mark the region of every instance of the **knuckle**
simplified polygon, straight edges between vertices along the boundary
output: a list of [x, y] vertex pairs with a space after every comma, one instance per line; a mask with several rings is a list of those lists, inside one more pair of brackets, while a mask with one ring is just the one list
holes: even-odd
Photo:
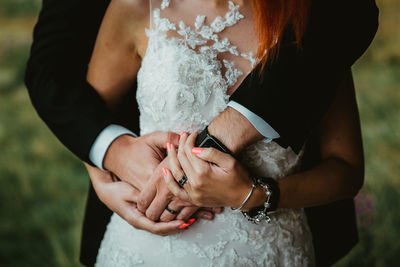
[[160, 187], [160, 186], [165, 180], [164, 181], [164, 176], [161, 170], [160, 170], [158, 174], [157, 173], [157, 177], [153, 180], [156, 188], [157, 188], [158, 191]]
[[215, 148], [209, 147], [211, 148], [207, 148], [206, 150], [207, 156], [212, 157], [215, 155]]
[[203, 206], [202, 196], [200, 194], [196, 193], [194, 193], [192, 197], [192, 201], [194, 205], [199, 206]]
[[175, 200], [171, 201], [171, 205], [175, 208], [178, 209], [183, 209], [181, 208], [185, 207], [185, 202], [181, 200], [178, 198], [172, 198]]
[[172, 175], [176, 178], [178, 178], [182, 177], [183, 173], [181, 169], [180, 169], [175, 166], [174, 165], [171, 169], [171, 171]]
[[199, 167], [196, 167], [195, 171], [196, 171], [197, 176], [201, 178], [202, 177], [207, 175], [208, 173], [207, 169]]
[[137, 205], [140, 211], [141, 210], [143, 213], [143, 208], [144, 210], [146, 206], [147, 208], [147, 200], [142, 198], [138, 199]]
[[201, 190], [204, 186], [204, 181], [203, 183], [202, 179], [196, 178], [194, 179], [193, 179], [191, 183], [192, 187], [196, 190]]
[[134, 189], [133, 187], [129, 189], [129, 195], [131, 196], [135, 196], [137, 192], [136, 193], [136, 189]]
[[171, 142], [174, 140], [174, 135], [177, 135], [175, 133], [171, 132], [167, 132], [167, 139], [170, 143]]
[[169, 217], [171, 216], [167, 215], [164, 215], [164, 214], [160, 217], [160, 221], [162, 222], [166, 222], [170, 221]]
[[158, 219], [155, 213], [148, 211], [146, 211], [146, 217], [153, 221], [156, 221]]
[[161, 193], [161, 197], [164, 199], [169, 202], [173, 199], [174, 195], [173, 196], [172, 192], [167, 189], [165, 190]]

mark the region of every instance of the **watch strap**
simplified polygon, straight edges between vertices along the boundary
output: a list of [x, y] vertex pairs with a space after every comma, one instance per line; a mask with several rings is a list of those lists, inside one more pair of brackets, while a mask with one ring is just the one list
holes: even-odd
[[[215, 137], [208, 133], [208, 125], [198, 136], [196, 139], [196, 146], [199, 147], [213, 147], [221, 151], [229, 154], [232, 155], [232, 154], [226, 146]], [[212, 142], [216, 145], [210, 146], [208, 140], [212, 140]]]

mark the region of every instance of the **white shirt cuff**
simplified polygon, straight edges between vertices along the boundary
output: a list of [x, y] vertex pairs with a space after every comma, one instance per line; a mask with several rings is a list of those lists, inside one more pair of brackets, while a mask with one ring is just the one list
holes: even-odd
[[265, 137], [266, 138], [262, 140], [266, 143], [270, 142], [274, 139], [279, 138], [280, 136], [268, 123], [256, 114], [240, 104], [234, 101], [230, 101], [227, 106], [229, 106], [237, 111], [247, 118], [250, 123], [254, 126], [259, 133]]
[[103, 161], [106, 153], [109, 147], [114, 140], [123, 135], [131, 135], [137, 138], [137, 135], [132, 132], [124, 127], [115, 124], [111, 124], [104, 129], [102, 131], [97, 137], [92, 146], [90, 151], [89, 158], [93, 164], [104, 171], [103, 165]]

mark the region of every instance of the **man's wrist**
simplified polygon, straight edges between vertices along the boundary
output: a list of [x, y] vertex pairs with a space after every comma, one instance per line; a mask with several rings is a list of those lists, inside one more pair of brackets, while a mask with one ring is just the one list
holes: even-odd
[[233, 154], [237, 154], [245, 147], [262, 139], [265, 142], [269, 142], [274, 139], [281, 137], [268, 123], [259, 116], [240, 104], [234, 101], [230, 101], [227, 108], [208, 126], [209, 133], [214, 136], [226, 146]]
[[103, 161], [103, 165], [105, 170], [112, 171], [119, 168], [119, 162], [120, 162], [119, 158], [120, 152], [121, 152], [123, 148], [129, 147], [132, 143], [136, 141], [134, 136], [126, 134], [119, 136], [115, 139], [112, 142], [109, 146], [104, 156]]
[[128, 136], [137, 136], [133, 132], [119, 125], [111, 124], [104, 129], [97, 137], [90, 150], [89, 157], [93, 164], [100, 169], [104, 170], [104, 160], [109, 148], [114, 141], [121, 136], [127, 135]]
[[262, 139], [262, 136], [242, 114], [229, 106], [208, 126], [208, 132], [213, 136], [214, 136], [221, 142], [235, 155], [239, 153], [243, 148], [250, 144]]
[[228, 106], [232, 108], [238, 112], [248, 120], [252, 125], [261, 135], [265, 137], [263, 141], [267, 143], [271, 141], [280, 137], [280, 135], [262, 118], [244, 106], [234, 101], [229, 101]]

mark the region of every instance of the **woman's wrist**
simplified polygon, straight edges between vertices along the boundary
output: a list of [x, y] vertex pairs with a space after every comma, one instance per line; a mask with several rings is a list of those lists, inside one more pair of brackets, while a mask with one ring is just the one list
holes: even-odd
[[254, 180], [249, 179], [248, 183], [237, 190], [233, 197], [233, 201], [231, 201], [232, 204], [230, 205], [233, 210], [248, 211], [252, 209], [263, 205], [266, 199], [265, 189], [259, 186], [255, 186]]
[[243, 206], [240, 211], [246, 212], [251, 210], [255, 208], [266, 207], [270, 211], [275, 211], [279, 207], [280, 199], [280, 187], [279, 183], [272, 178], [261, 178], [256, 181], [257, 186], [254, 189], [251, 196]]
[[265, 191], [262, 187], [258, 186], [255, 188], [252, 195], [246, 203], [242, 208], [241, 211], [248, 211], [252, 209], [263, 205], [266, 200], [266, 196]]
[[[270, 212], [272, 212], [277, 209], [280, 197], [280, 189], [277, 181], [270, 177], [260, 177], [254, 182], [261, 190], [265, 196], [265, 200], [263, 204], [255, 207], [256, 208], [248, 208], [248, 210], [242, 210], [242, 214], [251, 222], [258, 224], [264, 221], [271, 222]], [[255, 195], [255, 199], [259, 199]], [[250, 206], [251, 201], [248, 205]]]
[[250, 199], [256, 188], [253, 188], [253, 181], [249, 178], [247, 182], [243, 185], [239, 186], [237, 190], [232, 190], [232, 198], [231, 196], [232, 201], [231, 201], [229, 206], [234, 210], [238, 209], [242, 210], [242, 207], [246, 206], [247, 203]]

